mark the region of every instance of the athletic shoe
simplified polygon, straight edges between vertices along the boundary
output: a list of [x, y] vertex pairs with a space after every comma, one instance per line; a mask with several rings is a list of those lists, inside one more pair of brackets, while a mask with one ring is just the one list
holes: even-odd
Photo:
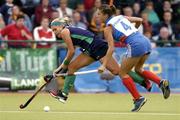
[[134, 108], [130, 111], [134, 112], [138, 112], [141, 108], [147, 101], [148, 100], [144, 97], [140, 97], [140, 98], [134, 101]]
[[66, 103], [68, 96], [64, 93], [61, 91], [59, 91], [58, 96], [58, 100], [63, 103]]
[[58, 91], [48, 90], [49, 93], [52, 97], [57, 98]]
[[60, 90], [57, 92], [53, 91], [49, 91], [49, 94], [53, 97], [59, 100], [60, 102], [65, 103], [68, 97], [67, 95]]
[[170, 92], [169, 81], [167, 80], [161, 80], [160, 84], [159, 85], [159, 86], [162, 91], [164, 98], [165, 99], [166, 99], [170, 96]]

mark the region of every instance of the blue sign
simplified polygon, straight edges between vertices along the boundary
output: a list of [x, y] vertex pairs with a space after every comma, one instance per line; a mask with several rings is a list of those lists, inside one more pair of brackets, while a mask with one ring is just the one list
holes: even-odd
[[[155, 50], [154, 48], [148, 59], [144, 65], [144, 69], [149, 70], [157, 74], [157, 75], [163, 79], [166, 79], [170, 81], [170, 84], [171, 92], [180, 92], [180, 48], [156, 48]], [[81, 75], [77, 76], [75, 83], [75, 90], [78, 92], [86, 93], [105, 92], [110, 92], [114, 93], [121, 92], [127, 92], [127, 91], [123, 84], [121, 80], [118, 76], [111, 80], [110, 81], [101, 79], [99, 74], [97, 73], [91, 73], [93, 74], [89, 74]], [[126, 51], [126, 49], [122, 48], [116, 48], [114, 55], [115, 57], [118, 61], [120, 63], [122, 58]], [[94, 63], [81, 69], [80, 71], [84, 71], [89, 70], [96, 69], [101, 65], [98, 61]], [[159, 88], [156, 84], [152, 82], [153, 83], [152, 92], [160, 92]], [[144, 88], [137, 84], [137, 87], [140, 92], [147, 92]], [[77, 51], [77, 56], [79, 52], [80, 51]]]

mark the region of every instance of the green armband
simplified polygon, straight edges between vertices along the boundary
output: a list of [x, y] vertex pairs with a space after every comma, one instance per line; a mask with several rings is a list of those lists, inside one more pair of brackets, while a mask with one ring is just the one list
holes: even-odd
[[69, 65], [70, 61], [66, 60], [62, 63], [65, 65]]

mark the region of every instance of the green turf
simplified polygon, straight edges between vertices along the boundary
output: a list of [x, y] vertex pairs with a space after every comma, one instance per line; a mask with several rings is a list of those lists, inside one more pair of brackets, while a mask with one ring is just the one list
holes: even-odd
[[[52, 98], [47, 94], [39, 94], [32, 102], [28, 107], [23, 110], [19, 110], [19, 104], [23, 103], [33, 94], [15, 93], [0, 93], [0, 120], [180, 120], [180, 94], [172, 94], [168, 100], [164, 100], [161, 94], [143, 94], [148, 100], [147, 102], [139, 112], [135, 113], [130, 112], [133, 105], [131, 98], [129, 94], [70, 94], [69, 100], [66, 104], [62, 104], [53, 98]], [[44, 112], [43, 107], [47, 105], [52, 109], [48, 112]]]

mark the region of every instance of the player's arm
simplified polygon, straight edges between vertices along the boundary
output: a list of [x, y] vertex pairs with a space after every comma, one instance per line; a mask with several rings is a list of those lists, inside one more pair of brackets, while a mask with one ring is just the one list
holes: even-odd
[[66, 61], [70, 62], [72, 59], [74, 55], [75, 51], [74, 44], [73, 46], [72, 40], [70, 36], [70, 31], [69, 30], [65, 28], [66, 29], [63, 29], [62, 33], [61, 31], [61, 36], [63, 40], [64, 40], [67, 45], [68, 52], [67, 53], [66, 57], [64, 61]]
[[104, 29], [104, 36], [108, 43], [108, 49], [106, 54], [104, 58], [104, 60], [101, 67], [99, 68], [99, 72], [103, 72], [104, 71], [106, 66], [109, 59], [110, 58], [111, 58], [114, 51], [114, 42], [112, 34], [112, 26], [110, 25], [108, 26]]
[[75, 49], [73, 45], [72, 40], [70, 36], [70, 31], [69, 30], [65, 28], [66, 29], [63, 29], [61, 33], [61, 37], [65, 42], [67, 46], [68, 52], [67, 50], [67, 54], [63, 62], [58, 68], [58, 69], [55, 70], [55, 73], [58, 73], [60, 71], [61, 72], [62, 71], [66, 71], [68, 66], [68, 65], [72, 59], [74, 55], [75, 51]]
[[138, 28], [142, 23], [143, 19], [138, 17], [131, 17], [125, 16], [125, 18], [127, 18], [131, 23], [135, 23], [135, 27]]

